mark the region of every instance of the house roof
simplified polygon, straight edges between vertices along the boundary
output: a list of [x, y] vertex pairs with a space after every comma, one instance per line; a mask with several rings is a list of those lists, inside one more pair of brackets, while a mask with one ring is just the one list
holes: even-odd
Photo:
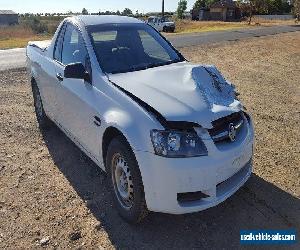
[[16, 15], [18, 14], [11, 10], [0, 10], [0, 16], [1, 14], [10, 15]]
[[230, 0], [220, 0], [220, 1], [215, 3], [210, 6], [210, 8], [234, 8], [236, 7], [236, 3], [234, 1]]

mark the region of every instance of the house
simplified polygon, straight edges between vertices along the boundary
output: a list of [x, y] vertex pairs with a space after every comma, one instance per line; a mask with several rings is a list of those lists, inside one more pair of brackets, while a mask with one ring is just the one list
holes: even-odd
[[18, 14], [10, 10], [0, 10], [0, 25], [11, 25], [18, 24]]
[[210, 12], [209, 8], [202, 7], [204, 8], [200, 8], [200, 10], [193, 10], [192, 19], [193, 20], [202, 21], [206, 20], [206, 21], [210, 20]]
[[195, 9], [191, 10], [192, 18], [192, 20], [199, 20], [201, 21], [206, 20], [210, 20], [231, 21], [235, 21], [240, 19], [241, 18], [241, 14], [240, 10], [234, 1], [230, 0], [221, 0], [213, 4], [208, 7], [203, 7], [199, 9]]
[[235, 2], [231, 0], [219, 0], [221, 1], [215, 3], [210, 6], [210, 20], [232, 21], [239, 19], [241, 17], [240, 14], [240, 9], [237, 7], [236, 2]]

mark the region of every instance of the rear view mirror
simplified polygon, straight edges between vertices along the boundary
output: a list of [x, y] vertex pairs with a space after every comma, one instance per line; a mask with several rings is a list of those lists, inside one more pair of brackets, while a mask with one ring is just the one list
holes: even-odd
[[88, 82], [90, 82], [90, 76], [88, 72], [86, 70], [83, 64], [81, 63], [74, 63], [66, 65], [64, 72], [64, 77], [67, 78], [78, 79], [82, 79]]

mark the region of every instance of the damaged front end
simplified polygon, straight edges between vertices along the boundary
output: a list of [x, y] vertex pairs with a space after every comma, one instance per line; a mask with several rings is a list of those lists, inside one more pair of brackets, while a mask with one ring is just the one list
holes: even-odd
[[151, 140], [156, 154], [165, 157], [175, 158], [180, 157], [194, 157], [207, 155], [208, 153], [203, 140], [210, 139], [217, 143], [223, 141], [235, 141], [246, 120], [243, 110], [243, 106], [237, 98], [235, 86], [225, 79], [217, 69], [213, 66], [197, 66], [187, 63], [180, 63], [176, 64], [140, 71], [116, 75], [109, 75], [109, 79], [116, 87], [127, 95], [155, 117], [164, 128], [164, 130], [152, 130], [150, 133]]

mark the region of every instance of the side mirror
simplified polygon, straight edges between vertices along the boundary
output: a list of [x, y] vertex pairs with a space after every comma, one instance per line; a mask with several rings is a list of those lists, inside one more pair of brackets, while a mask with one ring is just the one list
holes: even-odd
[[78, 79], [82, 79], [88, 82], [90, 82], [91, 81], [89, 73], [86, 70], [83, 64], [81, 63], [73, 63], [66, 65], [66, 66], [64, 70], [64, 77], [67, 78]]

